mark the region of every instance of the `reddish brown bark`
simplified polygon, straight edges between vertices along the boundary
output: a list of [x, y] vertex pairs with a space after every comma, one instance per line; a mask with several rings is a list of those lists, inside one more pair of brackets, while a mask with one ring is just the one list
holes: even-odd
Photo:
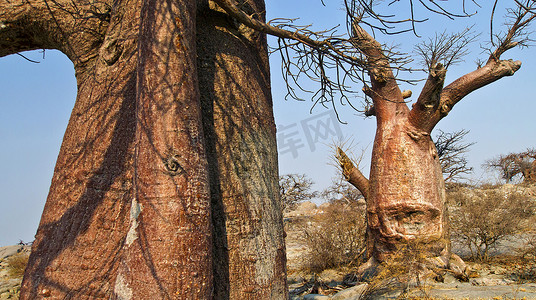
[[[277, 177], [266, 170], [277, 170], [276, 135], [273, 119], [268, 58], [265, 36], [238, 23], [230, 26], [229, 18], [221, 9], [211, 10], [207, 7], [217, 8], [213, 2], [200, 9], [198, 19], [198, 44], [203, 45], [198, 52], [199, 78], [201, 86], [205, 87], [201, 92], [205, 132], [212, 184], [211, 193], [213, 209], [215, 254], [214, 274], [216, 278], [214, 299], [287, 299], [283, 228]], [[245, 6], [249, 13], [262, 17], [264, 13], [264, 2], [252, 1]]]
[[131, 205], [130, 228], [125, 241], [125, 257], [121, 264], [114, 291], [130, 290], [124, 294], [134, 299], [210, 299], [212, 291], [212, 277], [210, 207], [207, 164], [204, 150], [196, 67], [195, 22], [196, 6], [194, 1], [166, 1], [146, 0], [142, 4], [140, 33], [138, 41], [137, 94], [136, 103], [137, 131], [134, 166], [134, 194]]
[[[60, 49], [74, 62], [78, 86], [78, 95], [58, 159], [52, 183], [23, 283], [20, 299], [59, 298], [88, 299], [168, 299], [209, 299], [213, 290], [215, 299], [286, 299], [285, 264], [282, 221], [278, 200], [275, 129], [272, 112], [265, 36], [249, 31], [238, 30], [228, 17], [202, 1], [197, 9], [194, 1], [125, 0], [113, 2], [29, 1], [0, 3], [0, 56], [38, 48]], [[258, 12], [265, 11], [261, 0], [251, 4], [251, 9]], [[199, 83], [203, 92], [203, 112], [200, 105]], [[212, 232], [216, 233], [217, 239], [212, 248]], [[205, 147], [210, 151], [207, 163]]]

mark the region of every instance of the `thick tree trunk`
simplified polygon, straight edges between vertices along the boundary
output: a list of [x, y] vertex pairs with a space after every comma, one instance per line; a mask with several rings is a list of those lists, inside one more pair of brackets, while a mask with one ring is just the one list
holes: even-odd
[[395, 118], [392, 122], [384, 122], [378, 127], [374, 144], [369, 184], [370, 184], [369, 196], [367, 200], [367, 215], [369, 238], [369, 252], [377, 261], [382, 261], [402, 243], [417, 240], [425, 242], [432, 256], [448, 255], [448, 240], [444, 208], [445, 196], [443, 179], [440, 165], [435, 147], [428, 133], [416, 131], [407, 121], [404, 117]]
[[125, 291], [124, 295], [119, 296], [130, 299], [210, 299], [212, 292], [212, 250], [208, 172], [203, 138], [197, 79], [195, 26], [196, 8], [195, 1], [182, 0], [170, 1], [144, 0], [141, 10], [141, 23], [138, 41], [137, 90], [136, 114], [137, 122], [134, 167], [134, 195], [131, 202], [130, 228], [125, 240], [125, 253], [115, 285], [115, 292]]
[[[46, 1], [3, 2], [0, 6], [0, 56], [38, 48], [60, 49], [74, 62], [78, 86], [78, 95], [58, 158], [53, 179], [22, 287], [21, 299], [57, 298], [88, 299], [210, 299], [234, 299], [286, 299], [285, 260], [282, 221], [277, 189], [277, 160], [265, 36], [238, 28], [234, 22], [212, 4], [201, 2], [197, 10], [195, 1], [124, 0], [111, 3]], [[260, 0], [250, 4], [251, 11], [264, 12], [264, 3]], [[212, 243], [213, 231], [217, 239]]]
[[[117, 11], [112, 19], [102, 47], [84, 48], [99, 38], [98, 34], [92, 39], [83, 39], [73, 47], [75, 40], [57, 40], [50, 43], [68, 54], [74, 64], [78, 86], [78, 93], [57, 161], [48, 196], [21, 289], [21, 299], [62, 298], [82, 299], [93, 298], [108, 298], [114, 294], [114, 285], [129, 223], [130, 202], [132, 198], [133, 160], [136, 125], [136, 62], [139, 1], [124, 1], [120, 4], [132, 9]], [[34, 44], [40, 47], [39, 40], [51, 40], [54, 36], [43, 31], [20, 47]], [[25, 29], [8, 23], [6, 27], [20, 33]], [[63, 18], [60, 23], [76, 23], [78, 19]], [[42, 3], [34, 3], [33, 7], [41, 6], [39, 11], [48, 16]], [[39, 25], [41, 31], [47, 26]], [[116, 44], [119, 48], [106, 46]], [[31, 19], [32, 11], [26, 18]], [[118, 54], [123, 57], [115, 59]], [[59, 28], [51, 26], [55, 31]]]
[[[204, 125], [210, 167], [212, 207], [214, 226], [214, 253], [215, 299], [287, 299], [284, 235], [279, 197], [275, 129], [269, 80], [270, 76], [265, 36], [233, 21], [211, 2], [199, 9], [198, 24], [198, 60], [203, 111]], [[250, 1], [247, 6], [250, 13], [257, 12], [260, 17], [264, 14], [264, 1]]]

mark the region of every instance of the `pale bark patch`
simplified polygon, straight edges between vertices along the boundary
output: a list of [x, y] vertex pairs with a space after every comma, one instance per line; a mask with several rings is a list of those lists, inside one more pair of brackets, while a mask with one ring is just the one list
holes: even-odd
[[136, 201], [135, 197], [132, 201], [131, 207], [130, 216], [131, 225], [126, 237], [126, 243], [129, 247], [138, 237], [137, 232], [136, 230], [138, 226], [138, 222], [137, 219], [142, 210], [142, 205]]
[[123, 274], [118, 274], [115, 284], [114, 289], [115, 297], [116, 295], [118, 300], [128, 300], [132, 299], [133, 294], [132, 290], [128, 285], [125, 279], [122, 275]]

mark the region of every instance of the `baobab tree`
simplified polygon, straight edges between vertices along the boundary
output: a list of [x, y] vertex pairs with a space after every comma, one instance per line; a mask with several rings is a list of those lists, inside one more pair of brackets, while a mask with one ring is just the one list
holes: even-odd
[[518, 153], [510, 153], [506, 155], [500, 155], [494, 158], [487, 160], [484, 164], [485, 167], [499, 171], [501, 178], [505, 180], [508, 183], [512, 181], [517, 177], [521, 177], [524, 183], [530, 184], [536, 182], [536, 149], [530, 148], [525, 151]]
[[[279, 204], [275, 132], [269, 81], [268, 58], [265, 35], [235, 23], [212, 2], [143, 0], [95, 1], [1, 0], [0, 5], [0, 57], [34, 49], [59, 49], [74, 63], [78, 90], [77, 97], [57, 161], [49, 193], [22, 284], [21, 299], [172, 299], [286, 299], [285, 255], [281, 210]], [[243, 9], [262, 19], [264, 15], [264, 1], [249, 1]]]
[[[336, 152], [344, 177], [361, 192], [367, 202], [368, 249], [369, 261], [363, 268], [372, 267], [383, 261], [403, 243], [417, 241], [424, 242], [427, 254], [440, 268], [448, 268], [450, 259], [459, 260], [451, 254], [445, 206], [445, 186], [438, 154], [430, 135], [437, 123], [446, 116], [460, 100], [470, 93], [504, 77], [513, 75], [521, 66], [521, 62], [502, 58], [505, 52], [512, 48], [526, 46], [531, 42], [527, 28], [536, 16], [536, 3], [532, 1], [515, 1], [507, 11], [506, 30], [499, 33], [493, 31], [498, 0], [492, 3], [490, 40], [487, 60], [478, 63], [474, 71], [464, 75], [445, 86], [446, 69], [463, 60], [468, 45], [476, 39], [469, 28], [459, 33], [438, 35], [415, 46], [415, 51], [422, 59], [428, 77], [416, 101], [409, 107], [407, 99], [413, 93], [400, 90], [400, 83], [406, 80], [400, 75], [404, 71], [416, 71], [407, 66], [412, 59], [377, 41], [375, 37], [382, 33], [391, 34], [408, 31], [416, 33], [416, 26], [423, 21], [416, 15], [423, 10], [450, 18], [469, 17], [464, 0], [461, 6], [462, 13], [454, 13], [434, 1], [385, 1], [345, 0], [348, 35], [341, 36], [332, 31], [314, 32], [307, 26], [298, 26], [293, 23], [265, 23], [245, 13], [231, 0], [215, 0], [233, 17], [252, 28], [279, 37], [279, 48], [282, 52], [284, 72], [291, 96], [298, 97], [295, 92], [302, 77], [312, 78], [320, 83], [318, 91], [312, 96], [315, 103], [333, 103], [337, 92], [343, 102], [352, 91], [352, 83], [362, 84], [366, 102], [364, 114], [376, 118], [377, 128], [372, 153], [370, 177], [366, 178], [341, 149]], [[382, 13], [381, 8], [389, 8], [396, 13]], [[405, 10], [410, 12], [408, 18], [399, 14]], [[408, 27], [400, 29], [400, 24]]]

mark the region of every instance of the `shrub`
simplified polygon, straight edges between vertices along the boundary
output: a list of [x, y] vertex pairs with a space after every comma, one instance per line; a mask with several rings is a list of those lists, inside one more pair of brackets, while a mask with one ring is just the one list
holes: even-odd
[[19, 277], [23, 275], [27, 264], [29, 256], [26, 254], [22, 253], [10, 257], [6, 260], [8, 264], [8, 275], [11, 277]]
[[365, 213], [365, 209], [357, 203], [344, 204], [340, 202], [336, 202], [329, 205], [322, 214], [313, 217], [312, 220], [303, 226], [303, 241], [307, 249], [307, 257], [304, 267], [314, 272], [320, 272], [324, 269], [356, 266], [363, 261], [365, 246], [365, 234], [366, 228]]
[[521, 232], [526, 226], [527, 220], [533, 214], [534, 206], [533, 202], [527, 196], [512, 192], [508, 193], [497, 189], [479, 190], [460, 189], [448, 194], [449, 199], [451, 219], [451, 227], [453, 236], [453, 240], [468, 248], [472, 259], [483, 261], [488, 259], [489, 250], [496, 246], [499, 242], [510, 238], [513, 234]]
[[360, 299], [381, 299], [385, 293], [396, 291], [400, 293], [396, 299], [428, 299], [429, 287], [427, 281], [439, 275], [438, 268], [433, 261], [429, 259], [432, 245], [437, 244], [437, 240], [408, 240], [410, 241], [401, 242], [393, 253], [377, 267], [375, 274], [369, 281], [367, 286]]

